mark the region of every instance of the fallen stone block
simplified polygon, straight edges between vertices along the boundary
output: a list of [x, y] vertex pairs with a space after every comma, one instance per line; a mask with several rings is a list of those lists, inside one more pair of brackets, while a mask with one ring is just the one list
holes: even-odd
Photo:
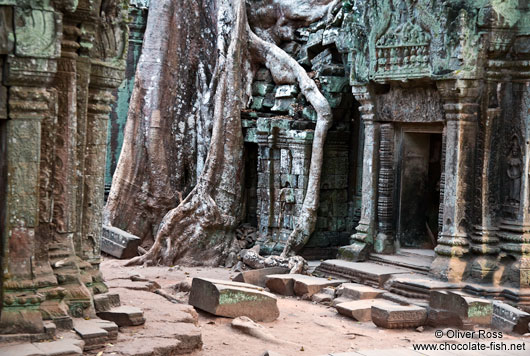
[[352, 300], [348, 298], [343, 297], [340, 297], [333, 299], [331, 303], [330, 302], [330, 306], [335, 307], [339, 304], [344, 303], [351, 302]]
[[339, 285], [346, 282], [345, 280], [331, 279], [322, 278], [298, 274], [288, 274], [284, 275], [268, 275], [266, 285], [272, 292], [284, 295], [290, 295], [304, 296], [308, 298], [327, 287]]
[[325, 288], [331, 286], [337, 286], [348, 281], [344, 280], [322, 278], [310, 276], [300, 275], [295, 275], [294, 282], [294, 291], [295, 295], [302, 296], [310, 297]]
[[492, 327], [501, 331], [512, 332], [520, 334], [524, 334], [529, 332], [530, 320], [530, 314], [520, 310], [505, 303], [498, 301], [493, 301]]
[[385, 304], [390, 304], [392, 303], [383, 300], [373, 299], [365, 299], [361, 300], [357, 300], [338, 304], [335, 307], [338, 313], [345, 316], [349, 317], [361, 322], [370, 321], [372, 320], [371, 311], [372, 306], [381, 306]]
[[262, 325], [258, 324], [246, 316], [241, 316], [243, 317], [238, 317], [234, 319], [231, 323], [231, 327], [244, 333], [267, 342], [276, 344], [280, 342], [278, 339], [269, 333], [267, 331]]
[[329, 294], [325, 293], [317, 293], [313, 295], [311, 299], [313, 302], [320, 303], [329, 303], [333, 300], [333, 296]]
[[101, 250], [108, 254], [121, 259], [128, 259], [136, 256], [138, 248], [141, 242], [140, 238], [127, 232], [112, 226], [106, 226], [104, 225], [102, 230], [101, 241]]
[[468, 328], [474, 325], [485, 326], [491, 326], [493, 310], [493, 306], [491, 301], [466, 295], [460, 292], [452, 291], [431, 291], [429, 302], [429, 307], [441, 311], [448, 311], [444, 313], [446, 321], [451, 321], [451, 313], [458, 318], [458, 322], [456, 326]]
[[372, 306], [371, 313], [372, 320], [374, 324], [380, 327], [391, 329], [413, 328], [424, 325], [427, 319], [427, 310], [424, 308], [412, 305], [406, 306], [396, 304], [388, 302], [390, 303], [381, 304], [376, 306]]
[[270, 275], [266, 276], [266, 286], [271, 292], [282, 295], [289, 296], [294, 296], [294, 280], [292, 274], [281, 274], [279, 275]]
[[91, 319], [87, 320], [83, 319], [73, 319], [73, 328], [77, 335], [81, 337], [85, 343], [85, 350], [90, 350], [102, 346], [109, 341], [116, 340], [118, 336], [118, 325], [115, 323], [110, 321], [98, 319]]
[[220, 280], [201, 278], [194, 278], [192, 282], [192, 287], [189, 298], [189, 304], [197, 308], [215, 315], [235, 318], [241, 316], [246, 316], [255, 321], [274, 321], [279, 315], [276, 298], [273, 294], [265, 292], [262, 288], [249, 284]]
[[141, 325], [145, 323], [145, 319], [143, 315], [143, 311], [139, 308], [128, 306], [119, 306], [111, 309], [107, 311], [97, 312], [97, 316], [102, 319], [114, 322], [119, 326], [134, 326]]
[[113, 307], [117, 307], [120, 306], [120, 301], [119, 294], [115, 293], [106, 293], [104, 294], [98, 294], [94, 296], [94, 304], [96, 311], [105, 311], [109, 310]]
[[268, 275], [285, 274], [289, 273], [289, 269], [285, 267], [267, 267], [269, 268], [264, 268], [252, 270], [245, 271], [241, 272], [233, 278], [233, 282], [239, 282], [251, 284], [263, 287], [266, 287], [266, 278]]
[[386, 291], [361, 284], [353, 283], [343, 283], [337, 290], [337, 296], [342, 297], [348, 298], [354, 300], [370, 299], [374, 299], [380, 297]]

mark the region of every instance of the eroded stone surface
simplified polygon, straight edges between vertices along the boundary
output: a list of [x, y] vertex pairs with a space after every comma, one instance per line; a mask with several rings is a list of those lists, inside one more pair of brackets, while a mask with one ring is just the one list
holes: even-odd
[[427, 319], [427, 310], [424, 308], [416, 306], [405, 306], [392, 303], [386, 303], [384, 304], [380, 304], [371, 307], [371, 312], [372, 320], [377, 326], [391, 329], [412, 328], [424, 325]]
[[264, 268], [246, 271], [241, 272], [233, 278], [233, 282], [239, 282], [251, 284], [263, 287], [266, 287], [266, 278], [268, 275], [283, 274], [288, 273], [290, 269], [283, 267], [268, 267]]
[[290, 274], [286, 275], [268, 275], [266, 285], [272, 292], [284, 295], [291, 295], [304, 296], [309, 298], [323, 289], [330, 286], [337, 286], [346, 282], [345, 280], [329, 279], [310, 276], [297, 274]]
[[137, 236], [131, 234], [115, 227], [103, 225], [101, 240], [101, 250], [104, 252], [117, 258], [124, 259], [132, 258], [138, 254], [137, 250], [142, 240]]
[[492, 327], [499, 330], [524, 334], [530, 332], [530, 314], [520, 310], [500, 301], [493, 301]]
[[216, 315], [230, 317], [246, 316], [256, 321], [274, 321], [279, 315], [279, 311], [276, 302], [276, 297], [270, 293], [263, 291], [263, 289], [253, 285], [236, 282], [202, 278], [193, 278], [192, 287], [189, 298], [189, 304], [200, 309]]
[[145, 323], [145, 319], [143, 315], [143, 311], [139, 308], [128, 306], [119, 306], [111, 309], [107, 311], [98, 312], [97, 314], [99, 318], [106, 320], [111, 321], [115, 323], [119, 326], [134, 326], [141, 325]]
[[381, 289], [377, 289], [372, 287], [360, 284], [354, 283], [344, 283], [338, 288], [336, 292], [337, 296], [342, 297], [349, 298], [353, 300], [369, 299], [373, 299], [378, 297], [384, 293], [385, 291]]
[[386, 304], [394, 304], [384, 300], [378, 299], [365, 299], [361, 300], [356, 300], [338, 304], [335, 307], [337, 311], [341, 314], [362, 322], [367, 321], [371, 321], [372, 319], [371, 312], [372, 314], [372, 306], [383, 306]]

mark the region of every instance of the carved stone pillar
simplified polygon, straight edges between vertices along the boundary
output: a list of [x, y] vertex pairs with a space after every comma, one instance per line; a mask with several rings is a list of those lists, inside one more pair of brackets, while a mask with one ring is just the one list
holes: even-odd
[[[492, 144], [493, 131], [495, 122], [501, 119], [500, 114], [501, 109], [496, 104], [495, 107], [489, 107], [486, 113], [482, 132], [483, 141], [481, 151], [477, 158], [477, 164], [480, 168], [479, 176], [477, 177], [477, 181], [480, 186], [477, 190], [480, 194], [478, 198], [480, 205], [480, 211], [475, 212], [479, 219], [479, 224], [475, 227], [474, 232], [471, 236], [472, 243], [471, 251], [479, 255], [473, 260], [471, 271], [472, 278], [484, 282], [490, 283], [495, 282], [494, 275], [498, 268], [498, 255], [499, 251], [497, 234], [498, 228], [495, 227], [495, 217], [493, 213], [492, 198], [493, 192], [496, 188], [496, 184], [492, 170], [496, 169], [493, 163]], [[495, 92], [497, 88], [493, 82], [490, 89]]]
[[49, 89], [56, 67], [55, 60], [43, 58], [23, 58], [16, 56], [9, 56], [7, 66], [5, 82], [9, 89], [8, 106], [9, 119], [6, 124], [7, 184], [4, 231], [1, 232], [6, 239], [3, 249], [3, 305], [0, 323], [0, 329], [4, 333], [31, 332], [36, 333], [43, 332], [42, 316], [39, 310], [40, 304], [44, 302], [45, 296], [37, 292], [38, 288], [54, 286], [57, 282], [46, 259], [39, 258], [36, 240], [36, 234], [38, 225], [40, 152], [41, 148], [41, 123], [53, 110], [54, 93]]
[[477, 122], [479, 87], [479, 82], [475, 80], [447, 80], [436, 82], [444, 103], [446, 124], [445, 182], [444, 187], [443, 214], [443, 222], [435, 251], [436, 257], [431, 267], [431, 271], [435, 276], [444, 280], [455, 281], [461, 281], [469, 271], [467, 257], [469, 250], [469, 236], [471, 232], [470, 220], [472, 204], [468, 203], [472, 201], [473, 185], [473, 168]]
[[86, 120], [86, 140], [83, 149], [84, 164], [83, 171], [83, 189], [81, 205], [81, 224], [77, 242], [77, 253], [86, 263], [82, 268], [82, 272], [90, 282], [86, 285], [91, 287], [94, 294], [105, 292], [107, 288], [104, 283], [99, 269], [100, 259], [100, 240], [102, 228], [102, 215], [104, 203], [106, 146], [108, 121], [114, 100], [113, 91], [123, 82], [127, 47], [128, 30], [125, 21], [127, 17], [127, 9], [122, 9], [111, 22], [103, 20], [94, 27], [94, 48], [90, 51], [91, 59]]
[[363, 164], [362, 187], [362, 197], [361, 218], [357, 227], [356, 232], [352, 237], [352, 244], [339, 248], [339, 254], [340, 258], [353, 261], [360, 261], [365, 260], [373, 245], [376, 226], [377, 202], [378, 164], [378, 156], [377, 152], [379, 145], [379, 123], [375, 121], [375, 111], [373, 97], [366, 86], [354, 86], [353, 91], [354, 97], [362, 104], [359, 108], [364, 125], [364, 145]]
[[394, 189], [394, 127], [392, 123], [381, 124], [381, 134], [379, 156], [380, 161], [379, 164], [378, 201], [377, 209], [378, 223], [378, 233], [375, 240], [374, 247], [374, 252], [381, 253], [390, 254], [394, 252], [393, 204]]

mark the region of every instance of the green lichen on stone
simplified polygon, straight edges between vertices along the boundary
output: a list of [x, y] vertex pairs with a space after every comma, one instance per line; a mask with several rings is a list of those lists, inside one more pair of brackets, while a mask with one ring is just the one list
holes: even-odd
[[493, 311], [493, 304], [485, 304], [487, 305], [481, 304], [472, 304], [468, 310], [468, 317], [484, 317], [490, 315], [492, 315]]
[[248, 292], [233, 290], [225, 290], [221, 292], [219, 299], [219, 305], [233, 304], [237, 304], [243, 302], [255, 302], [266, 299], [266, 297], [261, 296], [257, 294], [251, 294]]

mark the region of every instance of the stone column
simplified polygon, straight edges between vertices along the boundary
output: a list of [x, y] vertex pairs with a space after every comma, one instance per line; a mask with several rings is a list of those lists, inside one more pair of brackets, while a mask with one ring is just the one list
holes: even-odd
[[446, 80], [437, 82], [437, 86], [444, 101], [446, 128], [445, 178], [443, 208], [443, 223], [435, 250], [436, 257], [431, 267], [431, 271], [435, 276], [444, 280], [455, 281], [461, 281], [469, 271], [468, 264], [469, 236], [472, 231], [470, 222], [472, 203], [473, 185], [474, 181], [473, 176], [474, 172], [473, 168], [477, 122], [479, 87], [479, 82], [475, 80], [459, 80]]
[[375, 240], [374, 247], [374, 252], [381, 253], [390, 254], [394, 252], [393, 204], [394, 190], [394, 127], [392, 123], [381, 124], [381, 134], [379, 154], [380, 163], [378, 189], [378, 203], [377, 207], [378, 217], [378, 233]]
[[375, 120], [375, 111], [373, 99], [368, 87], [364, 86], [353, 86], [353, 93], [357, 101], [361, 103], [360, 109], [362, 119], [364, 124], [364, 144], [362, 186], [362, 197], [361, 218], [357, 227], [356, 232], [352, 237], [352, 244], [339, 248], [339, 255], [342, 259], [354, 261], [360, 261], [365, 260], [373, 245], [376, 232], [377, 196], [378, 170], [378, 154], [380, 125]]
[[[475, 227], [474, 232], [471, 236], [472, 243], [471, 251], [478, 255], [474, 260], [472, 264], [471, 271], [472, 278], [482, 282], [490, 283], [494, 282], [494, 274], [498, 267], [498, 255], [499, 251], [497, 233], [498, 229], [495, 225], [492, 202], [492, 194], [496, 188], [495, 173], [491, 171], [497, 169], [493, 163], [492, 146], [492, 138], [494, 134], [494, 123], [501, 119], [500, 114], [500, 109], [497, 105], [487, 109], [483, 126], [483, 131], [482, 135], [483, 139], [482, 146], [480, 153], [477, 157], [477, 164], [480, 168], [479, 175], [476, 180], [480, 186], [479, 193], [480, 211], [476, 212], [479, 219], [479, 224]], [[494, 87], [490, 90], [496, 91], [496, 86], [494, 82], [489, 85]], [[488, 103], [489, 107], [494, 103]]]
[[6, 124], [7, 184], [4, 231], [5, 243], [2, 247], [3, 277], [3, 305], [0, 326], [4, 333], [30, 332], [35, 333], [43, 332], [42, 317], [39, 308], [45, 296], [36, 292], [38, 288], [56, 285], [56, 280], [48, 263], [37, 258], [36, 235], [38, 224], [39, 200], [39, 181], [41, 138], [41, 124], [44, 118], [49, 115], [53, 105], [53, 92], [49, 90], [56, 68], [56, 62], [50, 59], [40, 58], [24, 58], [9, 55], [5, 83], [9, 87], [8, 104], [9, 119]]

